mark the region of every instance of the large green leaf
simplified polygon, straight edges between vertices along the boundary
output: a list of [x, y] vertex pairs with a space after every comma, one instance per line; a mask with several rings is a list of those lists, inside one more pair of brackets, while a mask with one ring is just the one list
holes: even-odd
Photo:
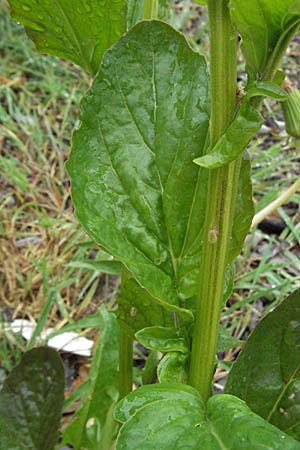
[[226, 387], [226, 392], [233, 394], [245, 400], [251, 409], [287, 433], [300, 440], [300, 291], [297, 291], [285, 300], [262, 320], [250, 337], [234, 365], [230, 373]]
[[206, 409], [197, 391], [190, 387], [178, 384], [160, 384], [158, 389], [155, 385], [145, 386], [130, 394], [117, 406], [116, 417], [120, 421], [125, 422], [120, 431], [117, 442], [116, 450], [164, 450], [168, 449], [179, 450], [300, 450], [300, 444], [252, 412], [242, 400], [229, 395], [217, 395], [209, 400]]
[[300, 0], [230, 0], [231, 16], [236, 26], [242, 37], [242, 46], [246, 61], [252, 78], [259, 79], [273, 73], [279, 63], [279, 60], [289, 41], [295, 33], [300, 22]]
[[71, 60], [92, 74], [97, 72], [102, 56], [106, 49], [112, 45], [126, 29], [127, 0], [121, 0], [67, 0], [8, 0], [11, 7], [11, 13], [13, 18], [25, 25], [26, 32], [35, 43], [38, 50], [42, 53], [50, 54]]
[[0, 396], [0, 450], [53, 450], [58, 438], [58, 434], [64, 397], [64, 369], [58, 353], [48, 348], [36, 348], [24, 354], [20, 364], [13, 370], [5, 381]]
[[[207, 170], [199, 169], [193, 162], [194, 157], [202, 155], [206, 145], [209, 117], [209, 90], [207, 69], [204, 57], [192, 51], [184, 37], [166, 24], [154, 20], [139, 23], [124, 36], [116, 44], [105, 56], [98, 74], [82, 105], [81, 128], [74, 133], [72, 152], [67, 166], [72, 182], [72, 195], [78, 217], [90, 235], [103, 247], [123, 263], [142, 287], [156, 300], [174, 305], [179, 304], [179, 298], [189, 298], [195, 295], [198, 288], [202, 241], [201, 234], [207, 197]], [[232, 243], [232, 256], [240, 247], [252, 220], [252, 201], [249, 188], [250, 183], [249, 166], [247, 162], [242, 168], [241, 191], [236, 204], [236, 215]]]
[[[72, 193], [77, 215], [91, 236], [125, 265], [139, 282], [152, 296], [174, 304], [178, 303], [178, 293], [175, 287], [180, 264], [185, 265], [187, 235], [192, 239], [197, 239], [205, 205], [197, 191], [203, 188], [201, 178], [197, 184], [199, 170], [192, 160], [203, 151], [207, 135], [209, 116], [209, 92], [207, 68], [204, 57], [192, 51], [183, 35], [162, 22], [148, 21], [139, 23], [123, 37], [117, 43], [105, 56], [92, 88], [82, 105], [82, 126], [74, 135], [72, 152], [67, 165], [72, 182]], [[199, 244], [193, 246], [193, 255], [199, 251]], [[205, 191], [200, 194], [205, 197]]]
[[117, 321], [113, 313], [107, 312], [104, 306], [101, 306], [98, 316], [98, 323], [100, 334], [95, 352], [93, 358], [88, 384], [85, 388], [83, 402], [74, 419], [64, 432], [63, 443], [72, 445], [75, 450], [79, 450], [83, 448], [89, 450], [93, 450], [97, 448], [106, 449], [110, 449], [117, 430], [115, 422], [113, 418], [113, 409], [118, 399], [119, 392], [118, 383], [118, 326]]

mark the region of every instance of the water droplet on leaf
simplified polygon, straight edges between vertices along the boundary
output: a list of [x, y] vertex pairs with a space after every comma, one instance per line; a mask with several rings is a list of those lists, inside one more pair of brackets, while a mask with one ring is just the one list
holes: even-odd
[[135, 317], [137, 313], [137, 308], [133, 307], [130, 309], [130, 315], [131, 317]]
[[41, 32], [45, 32], [46, 28], [45, 30], [45, 27], [39, 24], [35, 23], [32, 22], [29, 26], [35, 31]]

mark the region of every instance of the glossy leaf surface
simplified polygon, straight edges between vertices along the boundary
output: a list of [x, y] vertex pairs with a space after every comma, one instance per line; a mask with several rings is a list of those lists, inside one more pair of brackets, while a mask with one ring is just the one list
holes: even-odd
[[184, 36], [162, 22], [147, 21], [139, 23], [124, 36], [116, 44], [105, 56], [95, 81], [82, 106], [82, 126], [74, 135], [72, 152], [67, 166], [72, 182], [72, 194], [78, 217], [93, 238], [125, 265], [142, 286], [154, 297], [173, 304], [178, 304], [178, 293], [175, 287], [180, 265], [192, 264], [191, 260], [199, 250], [199, 245], [193, 245], [193, 255], [188, 257], [186, 251], [187, 236], [197, 241], [202, 218], [204, 191], [199, 197], [198, 190], [202, 189], [201, 180], [197, 183], [199, 170], [192, 160], [204, 149], [208, 129], [209, 113], [209, 92], [207, 68], [204, 57], [194, 53], [188, 45]]
[[[209, 91], [207, 70], [204, 58], [191, 50], [183, 36], [164, 23], [153, 21], [139, 23], [131, 30], [107, 53], [91, 90], [83, 103], [81, 128], [74, 133], [73, 148], [67, 167], [72, 181], [72, 195], [78, 217], [90, 235], [103, 247], [120, 260], [153, 299], [164, 305], [178, 305], [180, 298], [189, 298], [195, 295], [198, 288], [202, 243], [201, 233], [207, 196], [207, 170], [199, 169], [192, 161], [204, 151], [208, 129], [209, 111]], [[251, 222], [253, 212], [251, 192], [249, 166], [246, 162], [242, 169], [240, 192], [237, 200], [230, 259], [238, 254]]]
[[114, 314], [106, 311], [105, 307], [101, 306], [98, 316], [98, 325], [100, 333], [92, 362], [88, 384], [85, 388], [83, 402], [74, 419], [64, 433], [63, 440], [64, 444], [71, 444], [75, 450], [84, 448], [88, 450], [93, 450], [97, 448], [109, 449], [116, 434], [116, 425], [113, 419], [113, 409], [118, 399], [118, 380], [119, 376], [118, 369], [118, 325]]
[[162, 358], [157, 367], [157, 376], [160, 383], [187, 383], [188, 379], [188, 355], [178, 352], [169, 352]]
[[168, 327], [154, 326], [142, 329], [135, 334], [136, 339], [145, 347], [151, 350], [156, 350], [164, 353], [172, 351], [184, 353], [188, 353], [188, 348], [186, 340], [181, 334], [179, 329]]
[[251, 335], [233, 367], [230, 373], [226, 387], [226, 392], [233, 394], [245, 400], [252, 410], [297, 439], [300, 440], [300, 313], [300, 292], [298, 291], [289, 297], [263, 319]]
[[202, 404], [202, 399], [195, 389], [188, 385], [175, 383], [171, 384], [156, 384], [143, 386], [132, 392], [118, 403], [115, 409], [115, 417], [119, 422], [124, 423], [141, 408], [158, 400], [183, 400], [192, 407], [198, 407], [199, 403]]
[[276, 69], [280, 58], [300, 23], [300, 0], [230, 0], [231, 14], [233, 21], [242, 37], [242, 47], [246, 61], [251, 73], [251, 78], [257, 79], [264, 78], [272, 72], [271, 68]]
[[24, 354], [20, 364], [14, 368], [4, 383], [3, 389], [0, 393], [0, 450], [53, 450], [58, 438], [58, 434], [64, 397], [64, 369], [58, 353], [48, 348], [36, 348]]
[[9, 0], [12, 17], [24, 25], [27, 33], [35, 43], [38, 51], [68, 59], [79, 65], [88, 72], [93, 74], [97, 72], [103, 53], [125, 32], [126, 26], [127, 0], [72, 0], [72, 3], [68, 0]]
[[119, 433], [116, 450], [163, 450], [167, 449], [178, 450], [188, 449], [195, 450], [300, 450], [300, 444], [252, 412], [242, 400], [229, 395], [216, 395], [209, 400], [206, 409], [197, 392], [192, 387], [189, 393], [182, 391], [180, 385], [172, 385], [172, 394], [170, 394], [168, 384], [160, 384], [160, 393], [155, 386], [147, 386], [147, 392], [143, 387], [132, 393], [118, 405], [117, 414], [119, 420], [127, 418]]

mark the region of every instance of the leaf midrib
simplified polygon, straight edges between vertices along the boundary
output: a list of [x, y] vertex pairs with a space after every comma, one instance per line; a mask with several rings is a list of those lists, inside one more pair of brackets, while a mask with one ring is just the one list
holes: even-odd
[[209, 417], [207, 417], [206, 420], [208, 424], [208, 429], [209, 427], [210, 432], [215, 439], [216, 439], [217, 443], [220, 447], [220, 450], [230, 450], [230, 448], [226, 447], [222, 440], [221, 439], [217, 431], [214, 426], [213, 422], [211, 421]]
[[[110, 162], [110, 166], [120, 183], [125, 193], [127, 191], [126, 190], [123, 184], [122, 179], [119, 174], [114, 165], [109, 152], [109, 148], [105, 140], [102, 130], [101, 125], [99, 119], [98, 121], [98, 128], [108, 156]], [[150, 262], [152, 264], [154, 264], [150, 257], [139, 249], [134, 242], [130, 241], [131, 243], [138, 252], [142, 254], [144, 258]], [[155, 233], [146, 226], [146, 227], [148, 231], [149, 232], [154, 235], [161, 244], [165, 246], [165, 243], [160, 240], [156, 233]], [[129, 195], [127, 195], [130, 203], [134, 210], [140, 215], [140, 213], [136, 207], [135, 206]], [[166, 272], [160, 267], [160, 269], [164, 273], [168, 275], [170, 275]], [[128, 237], [123, 234], [122, 234], [127, 241], [128, 241]]]
[[[154, 46], [151, 42], [152, 48], [152, 73], [151, 77], [153, 98], [153, 121], [154, 143], [154, 148], [151, 147], [147, 142], [142, 132], [128, 103], [125, 95], [121, 87], [121, 86], [117, 71], [115, 71], [115, 76], [117, 80], [120, 93], [122, 97], [124, 105], [126, 108], [137, 131], [140, 136], [145, 147], [151, 154], [154, 160], [156, 167], [157, 174], [159, 182], [161, 197], [163, 201], [164, 191], [164, 186], [162, 182], [158, 165], [157, 165], [155, 148], [157, 147], [155, 142], [156, 138], [157, 109], [158, 107], [157, 94], [155, 70], [155, 57]], [[155, 236], [162, 245], [168, 249], [169, 254], [175, 280], [174, 286], [177, 281], [177, 262], [178, 258], [175, 257], [173, 248], [167, 224], [165, 217], [165, 212], [162, 204], [162, 208], [164, 220], [164, 228], [165, 228], [168, 241], [167, 244], [161, 240], [157, 233], [152, 230], [147, 226], [148, 231]], [[131, 204], [140, 216], [140, 213], [131, 200]], [[121, 184], [122, 184], [120, 177], [117, 171], [114, 168], [114, 171], [120, 180]], [[160, 266], [159, 269], [166, 273]], [[176, 154], [174, 158], [176, 160]]]
[[275, 413], [279, 404], [287, 390], [291, 384], [295, 379], [296, 375], [300, 369], [300, 361], [292, 373], [288, 380], [284, 385], [276, 400], [267, 417], [266, 418], [267, 421], [270, 422], [274, 413]]
[[[115, 69], [114, 74], [118, 84], [119, 91], [123, 100], [123, 103], [140, 137], [141, 138], [145, 148], [147, 149], [155, 160], [156, 155], [155, 152], [147, 142], [136, 120], [132, 110], [129, 105], [126, 97], [122, 89], [119, 77], [117, 72]], [[109, 152], [108, 147], [106, 144], [102, 131], [101, 132], [102, 138], [107, 150], [111, 164], [111, 166], [119, 180], [125, 192], [127, 190], [124, 188], [122, 180], [118, 172], [115, 168], [112, 161], [111, 156]], [[158, 234], [157, 230], [153, 230], [150, 226], [146, 224], [146, 227], [149, 232], [154, 235], [159, 242], [163, 247], [167, 247], [165, 243]], [[134, 204], [129, 195], [127, 195], [133, 208], [137, 212], [140, 217], [141, 214]], [[157, 170], [159, 180], [160, 184], [160, 193], [163, 197], [163, 188], [160, 177], [159, 171]], [[148, 260], [152, 262], [150, 258], [145, 255]], [[101, 125], [98, 120], [100, 130], [101, 129]], [[155, 101], [155, 112], [157, 107]]]
[[[73, 38], [80, 56], [84, 62], [86, 66], [86, 68], [89, 72], [93, 72], [90, 61], [88, 61], [86, 56], [84, 53], [78, 37], [77, 33], [64, 9], [59, 0], [53, 0], [56, 6], [61, 13], [71, 34]], [[71, 42], [70, 42], [72, 46], [73, 46]]]
[[[156, 160], [156, 132], [157, 116], [158, 100], [156, 83], [155, 62], [155, 56], [154, 47], [152, 41], [152, 75], [151, 82], [152, 80], [153, 102], [153, 107], [154, 129], [154, 158], [157, 170], [158, 177], [160, 186], [162, 201], [162, 208], [164, 220], [164, 224], [166, 231], [168, 242], [169, 252], [170, 256], [175, 280], [177, 280], [177, 262], [175, 257], [170, 234], [169, 233], [165, 216], [165, 212], [163, 204], [164, 191], [164, 187], [162, 183], [160, 172]], [[178, 151], [175, 155], [177, 156]]]

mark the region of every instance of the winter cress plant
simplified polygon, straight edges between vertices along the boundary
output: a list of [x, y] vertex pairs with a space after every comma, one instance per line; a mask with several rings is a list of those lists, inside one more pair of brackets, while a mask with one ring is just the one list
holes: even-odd
[[[280, 86], [284, 78], [279, 70], [281, 58], [300, 24], [300, 0], [207, 0], [209, 18], [210, 38], [209, 69], [205, 57], [191, 49], [184, 36], [162, 20], [168, 16], [168, 2], [163, 0], [9, 0], [12, 16], [23, 24], [39, 51], [69, 59], [90, 73], [94, 82], [82, 101], [80, 127], [74, 132], [72, 149], [67, 165], [76, 215], [89, 235], [122, 266], [122, 285], [118, 303], [117, 319], [102, 307], [97, 316], [100, 333], [89, 380], [81, 391], [82, 404], [71, 423], [63, 432], [62, 441], [75, 449], [102, 450], [216, 450], [295, 450], [300, 448], [300, 292], [294, 293], [263, 319], [250, 337], [229, 375], [224, 395], [211, 395], [216, 359], [220, 313], [231, 291], [235, 260], [240, 252], [254, 214], [249, 162], [245, 148], [264, 122], [259, 110], [263, 97], [269, 97], [284, 102], [288, 96]], [[53, 449], [58, 440], [58, 427], [63, 395], [63, 373], [58, 355], [48, 348], [36, 348], [25, 354], [23, 361], [9, 376], [0, 395], [1, 449]], [[134, 338], [150, 351], [143, 376], [143, 385], [132, 392], [132, 347]], [[237, 91], [237, 56], [238, 32], [241, 37], [248, 82]]]

